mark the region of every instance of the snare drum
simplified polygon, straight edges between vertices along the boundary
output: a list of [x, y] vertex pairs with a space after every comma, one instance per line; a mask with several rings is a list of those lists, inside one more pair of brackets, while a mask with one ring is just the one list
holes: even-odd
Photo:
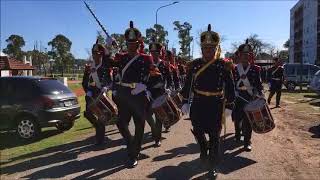
[[152, 109], [156, 116], [158, 120], [160, 120], [163, 124], [165, 128], [168, 128], [176, 123], [180, 120], [182, 115], [180, 110], [174, 102], [171, 97], [165, 94], [155, 99], [152, 104]]
[[244, 111], [252, 127], [253, 131], [260, 134], [269, 132], [275, 128], [275, 125], [274, 120], [265, 99], [259, 98], [261, 99], [257, 99], [250, 102], [244, 107]]
[[91, 97], [91, 102], [88, 106], [89, 110], [94, 114], [99, 121], [103, 121], [101, 122], [106, 125], [110, 120], [118, 115], [118, 110], [116, 105], [112, 99], [107, 96], [105, 92], [101, 92], [96, 99], [95, 99]]
[[178, 92], [174, 93], [171, 95], [171, 97], [172, 99], [179, 109], [181, 109], [183, 104], [183, 100], [182, 102], [183, 98], [182, 95]]

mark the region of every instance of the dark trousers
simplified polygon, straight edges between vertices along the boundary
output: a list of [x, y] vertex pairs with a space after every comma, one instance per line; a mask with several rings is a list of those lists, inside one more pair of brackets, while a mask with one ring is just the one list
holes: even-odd
[[156, 117], [157, 118], [153, 118], [153, 116], [151, 115], [153, 115], [152, 111], [148, 113], [147, 122], [151, 128], [151, 130], [152, 136], [155, 141], [159, 141], [161, 140], [162, 130], [162, 122]]
[[93, 113], [88, 109], [88, 104], [89, 106], [90, 101], [89, 97], [86, 96], [85, 98], [86, 104], [86, 110], [84, 111], [84, 115], [87, 119], [93, 126], [95, 129], [96, 135], [95, 133], [96, 142], [99, 143], [103, 143], [105, 138], [105, 125], [95, 117]]
[[198, 128], [194, 127], [192, 133], [194, 134], [195, 138], [199, 145], [201, 154], [205, 156], [208, 152], [209, 150], [209, 164], [210, 168], [215, 168], [217, 165], [220, 159], [219, 160], [220, 154], [220, 132], [209, 132], [207, 133], [209, 137], [209, 142], [206, 138], [205, 133], [201, 128]]
[[[119, 119], [117, 123], [117, 126], [121, 134], [126, 141], [127, 147], [128, 155], [130, 159], [137, 159], [140, 152], [144, 133], [145, 121], [147, 117], [147, 105], [148, 107], [146, 96], [142, 93], [135, 95], [131, 95], [131, 89], [123, 87], [120, 87], [117, 91], [116, 101], [118, 106], [119, 112]], [[129, 123], [132, 117], [134, 122], [135, 128], [135, 132], [133, 136], [129, 130]]]
[[268, 98], [268, 102], [270, 103], [272, 98], [276, 92], [276, 106], [280, 105], [281, 93], [281, 89], [277, 89], [279, 90], [270, 90], [270, 93]]
[[236, 100], [236, 104], [233, 114], [234, 112], [234, 118], [235, 134], [236, 138], [240, 138], [241, 133], [241, 131], [244, 136], [244, 145], [250, 145], [251, 143], [252, 131], [252, 127], [243, 109], [247, 102], [244, 102], [242, 99], [238, 98]]

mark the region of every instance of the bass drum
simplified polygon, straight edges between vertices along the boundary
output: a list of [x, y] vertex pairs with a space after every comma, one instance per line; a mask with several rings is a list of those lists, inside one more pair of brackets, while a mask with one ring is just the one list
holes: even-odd
[[160, 120], [165, 128], [168, 128], [176, 123], [180, 120], [182, 115], [180, 110], [174, 102], [171, 97], [165, 94], [155, 99], [152, 104], [152, 109], [157, 119]]
[[252, 127], [253, 131], [260, 134], [269, 132], [275, 128], [275, 124], [270, 110], [266, 102], [266, 100], [261, 98], [262, 99], [257, 99], [250, 102], [244, 107], [244, 111]]

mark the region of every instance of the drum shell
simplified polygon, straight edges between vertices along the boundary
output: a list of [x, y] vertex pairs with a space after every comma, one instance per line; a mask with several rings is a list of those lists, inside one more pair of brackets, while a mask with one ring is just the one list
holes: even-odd
[[109, 121], [114, 117], [118, 115], [118, 110], [116, 105], [111, 98], [110, 98], [104, 94], [101, 95], [96, 98], [98, 99], [95, 99], [91, 97], [90, 103], [88, 107], [88, 108], [92, 114], [93, 113], [96, 116], [98, 120], [102, 120], [106, 122], [105, 123]]
[[[156, 99], [155, 99], [153, 103], [152, 110], [154, 113], [157, 119], [161, 121], [165, 128], [169, 127], [173, 125], [178, 122], [181, 118], [181, 112], [180, 110], [174, 102], [171, 97], [167, 96], [161, 96]], [[163, 103], [159, 106], [154, 107], [154, 103], [157, 103], [158, 101], [162, 101], [164, 100], [160, 98], [166, 98]]]
[[178, 108], [181, 109], [183, 105], [183, 99], [182, 95], [178, 92], [172, 95], [172, 99]]
[[244, 111], [252, 127], [252, 130], [257, 133], [260, 134], [266, 133], [269, 132], [275, 128], [275, 125], [274, 120], [269, 107], [268, 106], [265, 100], [263, 101], [262, 101], [257, 100], [249, 102], [244, 108]]

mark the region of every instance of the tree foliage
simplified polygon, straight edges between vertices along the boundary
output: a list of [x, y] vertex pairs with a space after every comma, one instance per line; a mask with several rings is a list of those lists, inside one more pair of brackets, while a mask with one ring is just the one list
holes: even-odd
[[52, 47], [52, 49], [48, 54], [55, 60], [55, 64], [59, 66], [57, 67], [60, 67], [60, 71], [63, 77], [63, 75], [64, 71], [68, 65], [72, 64], [73, 61], [74, 63], [74, 58], [70, 51], [72, 43], [68, 38], [61, 34], [60, 34], [56, 36], [47, 44]]
[[10, 36], [7, 40], [6, 38], [7, 46], [4, 50], [3, 48], [3, 52], [9, 55], [9, 56], [14, 58], [18, 60], [22, 60], [23, 58], [24, 53], [21, 48], [26, 45], [23, 37], [22, 36], [13, 34], [14, 35], [10, 35]]
[[190, 32], [192, 28], [192, 26], [190, 23], [186, 22], [185, 21], [182, 25], [179, 21], [174, 21], [173, 24], [175, 26], [174, 29], [176, 31], [178, 31], [178, 35], [180, 47], [179, 57], [180, 56], [183, 58], [187, 58], [189, 57], [190, 49], [190, 45], [194, 37], [190, 36]]
[[104, 45], [106, 43], [105, 38], [102, 31], [97, 31], [97, 36], [98, 42], [99, 44], [103, 44]]
[[290, 45], [290, 39], [288, 39], [283, 45], [284, 48], [289, 49]]
[[269, 43], [265, 42], [259, 38], [257, 34], [252, 34], [254, 35], [251, 35], [242, 42], [233, 42], [231, 45], [233, 50], [236, 51], [241, 44], [245, 43], [246, 39], [248, 39], [248, 43], [252, 46], [253, 50], [254, 53], [257, 58], [261, 53], [266, 53], [268, 51], [274, 51], [273, 46], [272, 47]]
[[150, 28], [146, 29], [146, 37], [144, 42], [147, 44], [149, 44], [155, 40], [158, 42], [159, 42], [164, 45], [166, 42], [166, 38], [168, 35], [168, 31], [166, 31], [162, 25], [158, 24], [154, 24], [154, 26]]
[[111, 33], [111, 38], [112, 36], [115, 40], [118, 46], [120, 52], [126, 51], [126, 43], [125, 38], [123, 34], [119, 34], [116, 33], [112, 34]]

